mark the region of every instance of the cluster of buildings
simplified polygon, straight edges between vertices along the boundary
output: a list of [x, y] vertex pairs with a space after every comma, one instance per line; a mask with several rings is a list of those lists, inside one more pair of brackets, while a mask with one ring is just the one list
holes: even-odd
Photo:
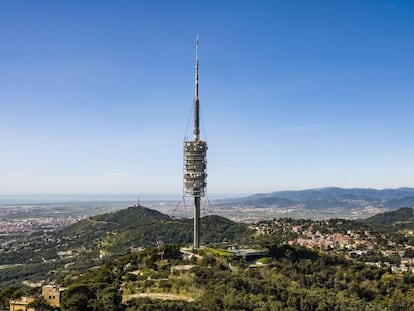
[[302, 224], [298, 224], [298, 221], [291, 221], [286, 220], [275, 220], [268, 222], [262, 222], [257, 224], [253, 227], [259, 235], [277, 235], [285, 239], [284, 243], [306, 247], [311, 249], [335, 252], [343, 254], [348, 258], [357, 260], [373, 266], [388, 268], [395, 273], [402, 273], [410, 271], [414, 273], [414, 255], [414, 246], [393, 241], [391, 237], [381, 233], [374, 233], [365, 229], [360, 230], [346, 229], [347, 225], [340, 221], [333, 224], [328, 221], [306, 221]]
[[[374, 249], [373, 241], [377, 238], [366, 231], [363, 239], [359, 234], [352, 231], [353, 230], [347, 230], [346, 234], [340, 233], [326, 233], [322, 234], [320, 231], [312, 232], [311, 227], [306, 230], [297, 232], [301, 234], [296, 239], [288, 241], [290, 245], [294, 244], [307, 247], [309, 248], [327, 250], [348, 250], [350, 253], [354, 250], [369, 250]], [[295, 227], [291, 229], [295, 232]]]
[[28, 218], [8, 220], [2, 220], [0, 223], [0, 235], [18, 234], [27, 233], [31, 233], [35, 231], [51, 231], [71, 224], [79, 221], [81, 218], [65, 217], [57, 217], [55, 218], [49, 217], [45, 218]]
[[[62, 294], [66, 288], [53, 285], [43, 285], [42, 288], [42, 292], [41, 296], [43, 297], [47, 304], [53, 307], [60, 307], [62, 299]], [[31, 297], [23, 296], [17, 299], [9, 301], [10, 307], [9, 311], [36, 311], [36, 307], [32, 307], [29, 305], [35, 301], [36, 297]]]
[[[3, 242], [0, 238], [0, 254], [11, 254], [20, 251], [24, 249], [28, 250], [30, 249], [36, 252], [56, 244], [59, 247], [65, 248], [68, 245], [61, 239], [55, 237], [49, 233], [41, 235], [34, 236], [30, 239], [22, 239], [17, 236], [11, 239], [7, 237]], [[59, 258], [61, 256], [58, 254]]]

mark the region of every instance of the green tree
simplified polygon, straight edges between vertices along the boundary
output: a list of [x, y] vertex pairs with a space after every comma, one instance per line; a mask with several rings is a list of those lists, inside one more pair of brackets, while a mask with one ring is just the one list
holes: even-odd
[[74, 284], [67, 289], [63, 294], [62, 301], [62, 306], [63, 310], [72, 311], [91, 311], [95, 308], [89, 304], [89, 300], [97, 299], [94, 292], [88, 285], [84, 284]]
[[19, 290], [19, 288], [15, 286], [10, 286], [12, 287], [8, 287], [1, 289], [0, 290], [0, 309], [5, 310], [9, 308], [9, 301], [14, 298], [13, 294]]
[[37, 297], [35, 300], [28, 304], [28, 307], [31, 308], [35, 308], [36, 311], [51, 311], [56, 309], [54, 308], [50, 305], [48, 303], [44, 298], [43, 296], [39, 296], [41, 297]]

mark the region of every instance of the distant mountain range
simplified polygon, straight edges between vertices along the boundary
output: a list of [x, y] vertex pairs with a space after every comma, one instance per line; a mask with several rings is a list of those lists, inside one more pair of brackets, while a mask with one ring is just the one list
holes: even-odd
[[405, 206], [414, 206], [414, 188], [383, 189], [383, 190], [359, 188], [353, 188], [349, 189], [332, 187], [326, 188], [293, 191], [280, 191], [268, 193], [259, 193], [247, 197], [231, 200], [231, 202], [241, 205], [251, 205], [259, 208], [272, 206], [285, 208], [288, 207], [299, 207], [305, 209], [344, 208], [362, 208], [369, 207], [389, 209], [396, 209]]

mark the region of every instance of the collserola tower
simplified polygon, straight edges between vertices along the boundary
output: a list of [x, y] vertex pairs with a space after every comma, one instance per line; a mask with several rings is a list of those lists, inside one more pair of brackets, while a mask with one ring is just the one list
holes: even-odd
[[198, 51], [198, 36], [196, 42], [195, 82], [194, 113], [194, 139], [184, 141], [184, 195], [194, 197], [194, 235], [193, 248], [197, 250], [200, 246], [200, 207], [201, 197], [206, 196], [207, 176], [207, 142], [200, 139], [200, 113], [199, 90], [199, 74]]

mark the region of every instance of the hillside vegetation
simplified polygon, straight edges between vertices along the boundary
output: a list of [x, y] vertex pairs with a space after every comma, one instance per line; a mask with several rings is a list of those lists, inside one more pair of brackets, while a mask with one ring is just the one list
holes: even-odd
[[[237, 223], [219, 216], [207, 216], [202, 219], [202, 240], [208, 247], [200, 250], [194, 255], [179, 247], [192, 241], [192, 219], [175, 219], [156, 211], [140, 206], [88, 218], [58, 231], [33, 235], [27, 238], [19, 249], [2, 254], [0, 260], [4, 263], [22, 263], [22, 265], [0, 270], [0, 309], [7, 307], [8, 300], [23, 294], [38, 294], [39, 289], [26, 289], [22, 284], [23, 280], [53, 280], [68, 288], [63, 296], [62, 310], [232, 310], [327, 310], [414, 310], [414, 277], [409, 265], [414, 255], [413, 251], [414, 239], [396, 225], [412, 223], [413, 209], [403, 208], [394, 212], [381, 214], [365, 223], [350, 220], [334, 219], [321, 221], [284, 219], [260, 222], [251, 227], [254, 232], [250, 231], [247, 225]], [[252, 261], [224, 247], [233, 243], [241, 248], [255, 248], [262, 253], [257, 261]], [[331, 240], [332, 246], [315, 250], [318, 240], [322, 245]], [[299, 241], [311, 241], [313, 245], [308, 248], [298, 245]], [[333, 243], [333, 237], [347, 240], [342, 243]]]
[[[35, 280], [44, 279], [51, 270], [55, 271], [62, 267], [69, 271], [85, 271], [90, 268], [102, 264], [105, 260], [129, 253], [139, 248], [151, 246], [156, 246], [161, 243], [191, 244], [193, 239], [193, 224], [192, 219], [175, 219], [154, 210], [139, 206], [91, 217], [57, 231], [51, 232], [37, 233], [26, 237], [21, 241], [15, 242], [18, 248], [2, 254], [0, 258], [0, 265], [13, 265], [5, 270], [0, 270], [0, 282], [1, 286], [27, 279]], [[241, 241], [252, 235], [245, 224], [240, 224], [219, 216], [212, 215], [201, 218], [201, 240], [203, 244]], [[15, 266], [16, 262], [22, 265]]]
[[[126, 209], [93, 217], [84, 220], [56, 232], [56, 236], [62, 239], [71, 239], [71, 246], [77, 246], [90, 247], [99, 244], [100, 250], [108, 252], [108, 254], [118, 254], [127, 252], [129, 248], [143, 247], [157, 245], [157, 242], [187, 244], [192, 242], [193, 236], [193, 223], [192, 219], [175, 219], [168, 216], [157, 211], [141, 207], [130, 207]], [[201, 218], [201, 241], [204, 243], [220, 242], [239, 239], [244, 237], [248, 232], [246, 226], [216, 215], [212, 215]]]
[[378, 214], [364, 220], [364, 222], [374, 225], [386, 226], [391, 225], [396, 225], [400, 224], [401, 225], [414, 224], [414, 212], [413, 208], [409, 207], [404, 207], [394, 211]]

